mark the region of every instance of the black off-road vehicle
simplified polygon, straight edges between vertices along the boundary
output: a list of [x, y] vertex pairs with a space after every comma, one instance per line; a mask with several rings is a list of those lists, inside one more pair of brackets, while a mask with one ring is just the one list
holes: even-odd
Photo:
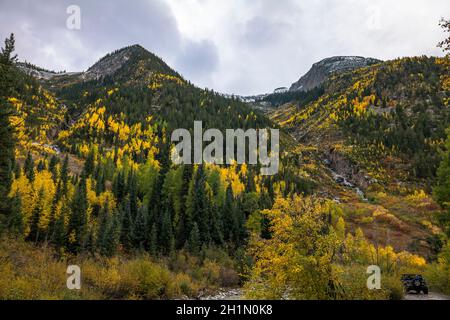
[[408, 293], [411, 291], [415, 291], [417, 293], [423, 292], [424, 294], [428, 294], [428, 287], [425, 280], [421, 275], [409, 274], [404, 274], [401, 279], [404, 286], [405, 292]]

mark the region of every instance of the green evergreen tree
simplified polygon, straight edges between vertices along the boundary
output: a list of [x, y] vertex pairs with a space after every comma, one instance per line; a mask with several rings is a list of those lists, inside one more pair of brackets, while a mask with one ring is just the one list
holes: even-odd
[[17, 55], [14, 54], [15, 46], [15, 38], [13, 33], [11, 33], [9, 38], [5, 39], [5, 46], [1, 49], [0, 60], [0, 64], [8, 66], [12, 66], [17, 60]]
[[71, 213], [69, 221], [67, 230], [68, 240], [68, 250], [74, 253], [78, 253], [82, 250], [85, 239], [87, 235], [87, 212], [88, 208], [87, 195], [86, 178], [83, 174], [80, 180], [75, 191], [71, 204]]
[[44, 171], [45, 169], [46, 171], [46, 166], [45, 161], [41, 159], [38, 163], [37, 167], [37, 171], [40, 172]]
[[201, 243], [209, 243], [211, 239], [209, 227], [210, 228], [211, 223], [210, 219], [211, 215], [210, 208], [205, 190], [206, 190], [206, 178], [203, 165], [199, 165], [194, 175], [193, 182], [190, 187], [188, 197], [186, 203], [186, 226], [187, 230], [191, 230], [192, 224], [194, 222], [196, 223], [200, 233], [200, 239]]
[[44, 190], [41, 188], [39, 191], [37, 199], [32, 211], [30, 226], [30, 231], [27, 237], [27, 241], [32, 241], [36, 243], [40, 240], [41, 236], [40, 227], [40, 220], [43, 213], [44, 205]]
[[65, 222], [66, 216], [68, 216], [70, 212], [70, 209], [67, 203], [66, 199], [65, 198], [62, 202], [62, 206], [60, 215], [59, 216], [56, 220], [54, 231], [51, 238], [53, 244], [58, 248], [62, 248], [66, 245], [67, 241], [66, 227]]
[[27, 155], [27, 157], [24, 164], [24, 172], [26, 176], [30, 182], [33, 182], [35, 178], [34, 163], [33, 157], [30, 151], [29, 151]]
[[187, 243], [187, 247], [188, 251], [194, 255], [198, 255], [200, 251], [201, 246], [200, 239], [200, 232], [197, 223], [194, 223]]
[[92, 255], [96, 254], [95, 253], [95, 242], [94, 231], [92, 227], [88, 227], [87, 226], [88, 230], [86, 233], [85, 238], [83, 244], [83, 249], [85, 252], [89, 252]]
[[136, 218], [138, 210], [137, 195], [137, 183], [135, 175], [133, 172], [130, 172], [128, 179], [127, 188], [129, 196], [130, 214], [133, 220]]
[[14, 161], [14, 154], [15, 142], [14, 135], [14, 129], [9, 120], [15, 111], [7, 99], [13, 94], [17, 77], [15, 73], [15, 69], [14, 64], [17, 58], [13, 54], [15, 46], [14, 34], [5, 40], [5, 46], [1, 49], [0, 60], [0, 151], [0, 224], [10, 209], [9, 206], [8, 195], [10, 190], [12, 179], [12, 169]]
[[233, 241], [236, 237], [236, 233], [238, 228], [238, 224], [236, 216], [233, 193], [231, 187], [232, 186], [228, 186], [226, 190], [226, 196], [224, 204], [222, 209], [223, 225], [223, 230], [224, 240], [228, 242]]
[[19, 163], [17, 161], [14, 167], [14, 175], [15, 179], [19, 179], [20, 178], [22, 173], [22, 169]]
[[121, 230], [120, 241], [123, 246], [128, 250], [132, 249], [133, 241], [133, 220], [131, 216], [130, 205], [129, 201], [127, 200], [122, 204], [121, 209]]
[[115, 177], [113, 181], [113, 194], [114, 194], [118, 204], [121, 204], [124, 200], [126, 192], [125, 191], [125, 180], [124, 175], [120, 170], [119, 172]]
[[145, 206], [141, 206], [138, 211], [136, 218], [134, 221], [133, 228], [133, 241], [134, 247], [138, 248], [138, 249], [142, 250], [145, 248], [146, 238], [146, 223], [147, 225], [146, 217], [148, 210]]
[[22, 205], [22, 201], [21, 194], [17, 192], [12, 199], [11, 204], [11, 213], [8, 220], [8, 227], [11, 232], [19, 236], [23, 236], [24, 229], [23, 218]]
[[447, 130], [447, 138], [445, 144], [445, 149], [442, 153], [442, 160], [438, 169], [437, 170], [437, 181], [433, 191], [434, 196], [436, 200], [446, 211], [445, 213], [440, 216], [441, 223], [447, 231], [447, 233], [450, 237], [450, 127]]
[[57, 156], [56, 155], [52, 155], [52, 156], [49, 163], [49, 170], [52, 174], [53, 181], [56, 183], [58, 176], [57, 167], [59, 160]]
[[97, 232], [96, 247], [98, 249], [100, 253], [104, 255], [106, 251], [106, 240], [110, 221], [109, 214], [110, 216], [109, 210], [109, 206], [107, 202], [104, 207], [102, 207], [99, 214], [99, 219], [98, 217], [99, 224]]
[[159, 237], [160, 235], [160, 247], [163, 254], [167, 255], [174, 251], [174, 240], [171, 217], [169, 208], [168, 210], [167, 208], [164, 212], [162, 216], [161, 227]]
[[115, 255], [120, 239], [120, 227], [119, 214], [116, 209], [112, 214], [108, 208], [102, 208], [100, 215], [100, 223], [98, 231], [96, 248], [101, 253], [99, 254], [110, 257]]
[[100, 168], [96, 179], [95, 191], [97, 196], [104, 192], [106, 188], [106, 182], [104, 172], [102, 168]]
[[110, 257], [115, 255], [117, 251], [117, 248], [120, 242], [120, 227], [119, 213], [115, 209], [108, 225], [108, 230], [106, 240], [105, 254]]
[[69, 179], [68, 166], [68, 164], [69, 160], [68, 155], [66, 155], [62, 166], [60, 170], [60, 179], [62, 186], [62, 195], [67, 195], [67, 191]]
[[149, 252], [152, 257], [156, 256], [158, 249], [158, 244], [157, 246], [158, 240], [158, 234], [156, 224], [154, 223], [151, 227], [150, 235], [149, 248]]
[[211, 208], [211, 240], [217, 245], [223, 245], [224, 243], [223, 230], [222, 218], [220, 214], [220, 210], [217, 207], [212, 201], [211, 203], [212, 207]]
[[87, 177], [91, 176], [93, 174], [95, 166], [95, 152], [93, 148], [91, 148], [86, 159], [84, 166], [84, 171]]
[[55, 231], [56, 222], [57, 222], [56, 212], [58, 207], [59, 201], [59, 190], [60, 185], [59, 183], [53, 199], [50, 214], [49, 221], [47, 229], [46, 240], [49, 239], [51, 240]]

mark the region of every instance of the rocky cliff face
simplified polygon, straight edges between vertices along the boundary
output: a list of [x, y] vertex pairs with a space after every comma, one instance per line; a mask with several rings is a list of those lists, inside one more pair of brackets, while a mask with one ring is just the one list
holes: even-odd
[[69, 73], [64, 72], [58, 72], [47, 70], [44, 69], [25, 62], [19, 62], [15, 65], [19, 68], [18, 69], [27, 74], [35, 78], [42, 80], [48, 80], [59, 75], [65, 75]]
[[290, 91], [308, 91], [317, 87], [327, 80], [330, 75], [334, 73], [342, 73], [381, 62], [382, 61], [376, 59], [353, 56], [338, 56], [336, 57], [327, 58], [319, 62], [315, 63], [309, 71], [290, 87]]
[[84, 80], [96, 80], [106, 76], [109, 76], [114, 74], [121, 68], [133, 57], [147, 53], [145, 49], [138, 45], [134, 45], [116, 51], [116, 52], [107, 55], [101, 59], [87, 70], [83, 75]]

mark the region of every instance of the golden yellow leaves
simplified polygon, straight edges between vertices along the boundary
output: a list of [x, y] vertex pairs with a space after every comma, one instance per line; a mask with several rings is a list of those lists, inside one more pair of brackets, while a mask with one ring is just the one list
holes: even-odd
[[238, 167], [236, 163], [234, 163], [227, 168], [227, 167], [220, 167], [212, 165], [211, 164], [211, 168], [214, 168], [220, 172], [220, 180], [222, 185], [222, 187], [223, 185], [225, 190], [229, 184], [230, 185], [232, 189], [234, 197], [235, 196], [236, 197], [242, 193], [245, 189], [245, 185], [241, 182], [240, 177], [238, 171]]
[[39, 227], [44, 230], [47, 228], [51, 211], [52, 202], [56, 189], [50, 172], [44, 170], [40, 172], [36, 172], [35, 179], [31, 184], [24, 174], [18, 179], [13, 181], [10, 194], [12, 196], [17, 193], [21, 194], [22, 202], [22, 206], [25, 228], [25, 235], [27, 235], [29, 231], [29, 220], [31, 219], [32, 211], [35, 206], [40, 191], [43, 190], [43, 197], [42, 201], [43, 205], [43, 209], [39, 223]]
[[354, 114], [360, 117], [366, 113], [368, 106], [373, 105], [375, 101], [375, 95], [371, 94], [373, 95], [366, 96], [362, 98], [362, 100], [361, 101], [358, 97], [352, 100], [353, 110]]
[[[373, 264], [380, 266], [387, 274], [417, 270], [425, 266], [425, 261], [422, 257], [406, 252], [397, 253], [391, 246], [375, 246], [366, 239], [360, 228], [354, 235], [345, 233], [345, 223], [342, 213], [337, 205], [318, 199], [295, 196], [291, 199], [277, 198], [272, 209], [262, 211], [270, 220], [271, 238], [267, 240], [259, 238], [258, 233], [252, 233], [248, 252], [253, 258], [255, 262], [249, 280], [245, 286], [247, 297], [252, 297], [277, 299], [286, 295], [291, 298], [316, 299], [327, 299], [336, 297], [330, 297], [328, 289], [331, 282], [341, 284], [343, 277], [356, 268], [364, 270], [366, 266]], [[364, 281], [362, 287], [366, 286]]]
[[147, 115], [145, 123], [138, 122], [132, 125], [127, 125], [125, 114], [108, 114], [106, 106], [100, 106], [101, 101], [97, 102], [68, 130], [60, 132], [58, 139], [61, 144], [67, 147], [71, 144], [70, 140], [74, 137], [82, 137], [88, 134], [89, 144], [82, 142], [78, 142], [78, 150], [83, 157], [87, 156], [91, 147], [97, 145], [107, 146], [114, 143], [118, 143], [118, 148], [106, 152], [105, 158], [116, 158], [118, 167], [123, 166], [123, 157], [129, 154], [128, 164], [132, 167], [138, 166], [131, 161], [131, 155], [145, 154], [149, 157], [153, 157], [157, 152], [157, 138], [154, 133], [154, 129], [151, 122], [153, 117]]
[[178, 85], [184, 85], [184, 81], [178, 77], [170, 75], [160, 73], [156, 73], [152, 75], [150, 85], [149, 83], [148, 88], [152, 90], [156, 90], [162, 87], [163, 87], [163, 83], [166, 81], [169, 81], [174, 83]]
[[148, 88], [152, 90], [156, 90], [162, 87], [162, 84], [153, 82], [152, 83], [148, 85]]
[[114, 196], [111, 191], [106, 191], [102, 193], [97, 196], [96, 192], [94, 191], [95, 187], [95, 183], [92, 179], [88, 179], [87, 182], [87, 194], [88, 202], [92, 208], [92, 206], [97, 206], [101, 208], [105, 208], [107, 204], [110, 210], [116, 208], [116, 201]]
[[107, 91], [107, 95], [110, 96], [116, 92], [118, 92], [119, 89], [117, 88], [115, 88]]
[[[66, 109], [58, 104], [54, 96], [39, 86], [38, 94], [30, 97], [11, 97], [7, 99], [14, 107], [14, 114], [10, 117], [10, 121], [15, 130], [15, 136], [18, 142], [19, 149], [23, 150], [28, 150], [33, 146], [37, 149], [44, 149], [43, 145], [49, 144], [49, 138], [62, 121], [63, 121]], [[20, 154], [20, 150], [16, 151]]]

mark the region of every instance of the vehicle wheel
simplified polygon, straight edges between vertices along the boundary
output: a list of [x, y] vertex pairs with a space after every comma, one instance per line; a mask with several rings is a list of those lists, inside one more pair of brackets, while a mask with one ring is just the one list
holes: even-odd
[[423, 292], [426, 296], [428, 293], [428, 288], [424, 288], [426, 289], [423, 289]]

